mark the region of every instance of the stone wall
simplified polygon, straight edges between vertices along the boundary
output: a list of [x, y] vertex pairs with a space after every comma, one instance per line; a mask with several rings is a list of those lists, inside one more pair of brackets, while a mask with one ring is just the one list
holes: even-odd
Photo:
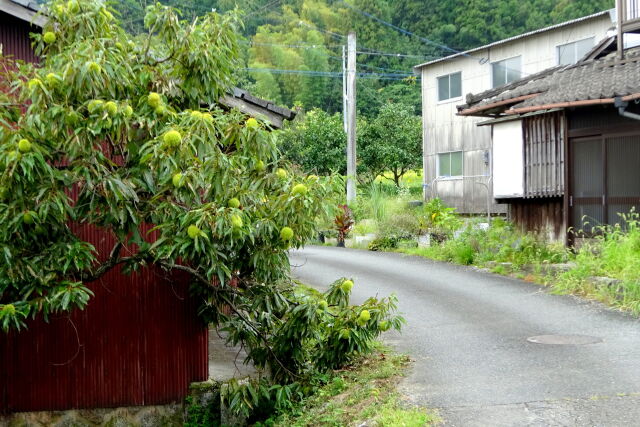
[[186, 402], [159, 406], [150, 406], [115, 408], [88, 409], [61, 411], [50, 411], [15, 413], [7, 416], [0, 416], [0, 427], [90, 427], [94, 426], [113, 427], [165, 427], [182, 426], [191, 417], [199, 415], [190, 412], [207, 413], [208, 420], [215, 418], [219, 424], [220, 416], [220, 383], [212, 380], [204, 382], [191, 384], [188, 397]]
[[0, 427], [42, 427], [46, 426], [61, 427], [84, 427], [94, 426], [117, 427], [157, 427], [182, 426], [184, 421], [184, 408], [182, 403], [170, 404], [172, 405], [117, 408], [95, 409], [60, 411], [51, 411], [16, 413], [5, 417], [0, 417]]

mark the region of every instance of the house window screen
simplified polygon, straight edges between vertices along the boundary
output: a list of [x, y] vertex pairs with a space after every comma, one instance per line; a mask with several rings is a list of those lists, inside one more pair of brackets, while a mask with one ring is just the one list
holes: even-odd
[[443, 76], [438, 78], [438, 101], [444, 101], [450, 99], [460, 98], [462, 96], [461, 77], [461, 72], [459, 72]]
[[562, 45], [557, 47], [558, 65], [568, 65], [576, 63], [588, 53], [594, 47], [594, 36], [586, 39]]
[[522, 72], [522, 60], [521, 56], [516, 57], [493, 63], [492, 66], [492, 78], [493, 88], [501, 86], [520, 79]]
[[573, 194], [572, 199], [572, 219], [575, 230], [591, 233], [595, 227], [600, 226], [606, 222], [605, 211], [603, 205], [604, 183], [604, 171], [602, 165], [602, 139], [573, 140], [572, 161], [573, 166], [572, 183]]
[[438, 174], [439, 177], [459, 177], [463, 175], [463, 156], [461, 151], [456, 152], [442, 153], [438, 154], [438, 167], [439, 165]]
[[606, 139], [607, 177], [606, 187], [607, 191], [607, 208], [608, 224], [614, 224], [619, 223], [622, 227], [627, 226], [620, 214], [628, 214], [633, 208], [637, 212], [640, 207], [640, 167], [640, 141], [638, 136], [625, 136]]

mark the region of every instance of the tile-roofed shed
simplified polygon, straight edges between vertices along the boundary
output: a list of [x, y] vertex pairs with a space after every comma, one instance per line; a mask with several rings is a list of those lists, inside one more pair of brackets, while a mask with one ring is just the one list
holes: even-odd
[[0, 12], [3, 12], [26, 22], [32, 23], [37, 26], [43, 27], [46, 22], [46, 18], [42, 15], [37, 13], [41, 10], [39, 4], [34, 0], [0, 0]]
[[496, 89], [467, 97], [467, 103], [457, 107], [460, 115], [490, 115], [498, 113], [515, 114], [554, 108], [562, 108], [583, 105], [612, 104], [615, 97], [621, 97], [625, 100], [640, 99], [640, 48], [627, 50], [625, 59], [620, 60], [612, 53], [600, 59], [588, 60], [570, 66], [553, 68]]
[[270, 101], [255, 97], [245, 90], [235, 87], [231, 93], [220, 98], [218, 102], [228, 108], [236, 108], [240, 111], [251, 116], [258, 117], [268, 121], [274, 128], [282, 128], [284, 120], [291, 120], [296, 117], [296, 112], [283, 107], [281, 107]]

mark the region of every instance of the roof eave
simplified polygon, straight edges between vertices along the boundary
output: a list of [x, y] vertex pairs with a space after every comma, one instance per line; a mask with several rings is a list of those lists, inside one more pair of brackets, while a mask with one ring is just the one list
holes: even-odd
[[[498, 113], [505, 110], [507, 108], [502, 108], [522, 102], [540, 95], [540, 93], [534, 93], [496, 102], [476, 107], [470, 107], [466, 104], [457, 107], [459, 111], [456, 115], [463, 116], [485, 116]], [[498, 109], [496, 112], [492, 111]]]
[[47, 20], [45, 16], [39, 12], [12, 1], [10, 0], [0, 0], [0, 11], [4, 12], [19, 19], [41, 28], [45, 26]]

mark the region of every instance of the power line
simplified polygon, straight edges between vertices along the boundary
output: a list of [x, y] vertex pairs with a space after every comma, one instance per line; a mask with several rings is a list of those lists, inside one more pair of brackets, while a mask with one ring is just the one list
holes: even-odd
[[252, 46], [256, 46], [279, 47], [295, 49], [325, 49], [336, 48], [340, 48], [344, 45], [333, 45], [311, 44], [289, 44], [271, 43], [257, 42], [249, 41], [248, 44]]
[[[300, 75], [314, 77], [342, 78], [342, 72], [321, 71], [311, 70], [293, 70], [281, 69], [259, 68], [253, 68], [249, 67], [247, 68], [243, 68], [244, 71], [253, 72], [262, 72], [276, 74], [285, 74]], [[404, 73], [357, 73], [357, 76], [361, 78], [367, 78], [389, 80], [403, 80], [409, 77], [416, 77], [412, 74]]]
[[[279, 47], [297, 49], [321, 49], [342, 47], [342, 45], [295, 45], [272, 43], [250, 42], [244, 42], [247, 44], [254, 46]], [[392, 72], [401, 73], [405, 72], [407, 70], [401, 70], [385, 68], [361, 63], [357, 64], [362, 67], [384, 71], [388, 71]], [[342, 62], [343, 59], [341, 57], [330, 55], [325, 52], [319, 51], [320, 54], [329, 58]], [[401, 54], [387, 54], [394, 56]]]
[[282, 0], [274, 0], [264, 5], [254, 10], [246, 16], [248, 18], [256, 14], [261, 11], [269, 8], [272, 6], [274, 6]]
[[[426, 43], [430, 44], [453, 53], [459, 55], [474, 59], [480, 62], [481, 64], [486, 62], [487, 58], [478, 57], [462, 51], [459, 51], [448, 46], [441, 44], [429, 39], [418, 35], [379, 18], [376, 16], [364, 11], [362, 11], [349, 4], [343, 0], [339, 0], [344, 4], [356, 12], [381, 24], [396, 30], [406, 35], [415, 37]], [[502, 66], [502, 68], [508, 71], [515, 71], [519, 73], [521, 77], [525, 77], [530, 74], [524, 72], [520, 69], [515, 69], [508, 67]]]
[[[344, 45], [332, 45], [310, 44], [289, 44], [271, 43], [255, 42], [249, 41], [245, 43], [255, 46], [280, 47], [296, 49], [320, 49], [325, 48], [327, 49], [340, 48]], [[406, 58], [429, 59], [434, 59], [434, 57], [419, 55], [397, 53], [385, 52], [381, 52], [373, 50], [367, 50], [363, 51], [357, 51], [357, 53], [362, 55], [383, 56]]]
[[376, 16], [364, 11], [362, 11], [349, 4], [343, 0], [340, 1], [346, 5], [346, 6], [358, 13], [364, 16], [374, 20], [379, 23], [386, 26], [396, 30], [406, 35], [415, 37], [428, 44], [430, 44], [453, 53], [462, 54], [467, 56], [471, 56], [445, 45], [436, 42], [411, 32], [379, 18]]
[[[387, 71], [397, 73], [405, 73], [408, 71], [406, 70], [401, 70], [385, 68], [361, 63], [357, 63], [358, 67], [362, 67], [384, 71]], [[326, 54], [322, 54], [332, 59], [342, 62], [343, 58], [331, 55]]]
[[419, 55], [405, 54], [385, 52], [369, 51], [357, 51], [357, 54], [361, 55], [382, 56], [394, 57], [403, 58], [429, 59], [433, 59], [435, 58], [427, 56]]
[[321, 29], [314, 25], [310, 24], [307, 23], [302, 20], [300, 20], [298, 25], [302, 25], [317, 31], [322, 32], [329, 35], [333, 37], [341, 40], [347, 38], [344, 35], [327, 30]]

